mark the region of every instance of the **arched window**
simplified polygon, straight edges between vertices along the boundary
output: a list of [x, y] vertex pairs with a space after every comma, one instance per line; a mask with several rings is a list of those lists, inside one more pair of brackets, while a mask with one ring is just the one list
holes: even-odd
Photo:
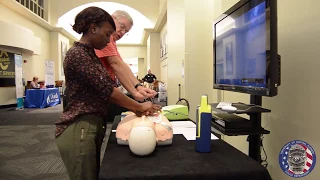
[[66, 13], [58, 19], [58, 27], [62, 27], [71, 34], [78, 39], [82, 36], [78, 34], [74, 31], [73, 30], [71, 26], [74, 22], [75, 17], [79, 12], [88, 7], [92, 6], [96, 6], [101, 8], [105, 10], [109, 13], [111, 14], [117, 10], [124, 10], [129, 13], [132, 18], [134, 22], [134, 24], [128, 34], [118, 41], [117, 40], [117, 44], [140, 44], [142, 39], [143, 33], [145, 28], [152, 28], [153, 25], [147, 17], [146, 17], [138, 11], [128, 6], [122, 4], [110, 2], [94, 2], [96, 3], [91, 3], [83, 5], [80, 6], [73, 9]]

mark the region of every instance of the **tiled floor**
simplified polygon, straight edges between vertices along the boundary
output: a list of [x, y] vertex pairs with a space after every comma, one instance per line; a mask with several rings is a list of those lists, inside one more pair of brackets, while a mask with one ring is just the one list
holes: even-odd
[[[54, 122], [60, 117], [62, 110], [62, 104], [53, 107], [42, 109], [33, 109], [15, 110], [15, 108], [4, 109], [0, 109], [0, 180], [65, 180], [69, 179], [55, 143], [54, 136], [55, 127]], [[103, 143], [101, 152], [103, 157], [107, 143], [108, 137], [111, 131], [112, 124], [107, 124], [106, 141]], [[158, 103], [164, 107], [165, 103]]]
[[[60, 156], [54, 140], [54, 132], [55, 128], [54, 124], [54, 120], [59, 117], [62, 110], [62, 105], [44, 109], [27, 109], [20, 111], [15, 111], [11, 109], [1, 110], [0, 113], [0, 166], [0, 180], [67, 180], [69, 179], [66, 173], [66, 170]], [[106, 147], [107, 142], [105, 141], [102, 147], [102, 158]], [[107, 136], [110, 132], [111, 125], [107, 125]]]

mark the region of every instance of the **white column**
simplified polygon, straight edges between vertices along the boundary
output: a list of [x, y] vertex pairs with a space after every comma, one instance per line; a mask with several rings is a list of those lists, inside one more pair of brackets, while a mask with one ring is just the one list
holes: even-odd
[[179, 84], [181, 84], [183, 90], [184, 86], [184, 80], [182, 77], [182, 61], [184, 60], [185, 52], [185, 0], [167, 0], [167, 40], [168, 44], [167, 73], [168, 80], [167, 84], [168, 98], [168, 106], [176, 103], [178, 99], [179, 95]]
[[55, 62], [55, 80], [59, 80], [59, 67], [60, 69], [59, 59], [61, 59], [61, 46], [59, 50], [59, 43], [61, 44], [61, 42], [59, 42], [59, 34], [58, 32], [50, 32], [50, 60], [54, 60]]
[[209, 102], [212, 102], [213, 98], [216, 102], [216, 99], [212, 97], [213, 87], [213, 30], [212, 23], [213, 25], [214, 7], [214, 2], [211, 0], [185, 0], [185, 67], [185, 96], [189, 101], [191, 110], [189, 117], [195, 121], [196, 114], [196, 108], [199, 103], [200, 105], [200, 99], [203, 94], [207, 94], [209, 98]]
[[156, 75], [158, 79], [160, 76], [160, 45], [159, 40], [160, 42], [160, 33], [150, 33], [149, 37], [150, 41], [150, 52], [149, 56], [150, 60], [150, 65], [149, 67], [154, 75]]
[[145, 65], [145, 59], [143, 58], [138, 58], [138, 78], [141, 79], [145, 76], [147, 72], [144, 63]]

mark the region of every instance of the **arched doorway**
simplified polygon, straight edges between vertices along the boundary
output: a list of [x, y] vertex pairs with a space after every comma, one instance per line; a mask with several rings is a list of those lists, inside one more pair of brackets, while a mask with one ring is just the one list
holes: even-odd
[[73, 30], [71, 25], [74, 24], [74, 19], [77, 14], [84, 9], [91, 6], [96, 6], [101, 8], [105, 10], [109, 13], [112, 14], [114, 11], [119, 10], [124, 10], [128, 12], [133, 19], [134, 23], [133, 27], [132, 28], [128, 34], [124, 36], [121, 40], [117, 41], [118, 44], [139, 44], [141, 43], [145, 27], [146, 28], [152, 28], [153, 25], [148, 18], [138, 11], [128, 6], [122, 4], [110, 2], [97, 2], [93, 3], [90, 3], [83, 5], [77, 7], [69, 11], [63, 15], [58, 19], [58, 23], [57, 25], [58, 27], [62, 27], [71, 34], [78, 39], [82, 36], [78, 34], [74, 31]]

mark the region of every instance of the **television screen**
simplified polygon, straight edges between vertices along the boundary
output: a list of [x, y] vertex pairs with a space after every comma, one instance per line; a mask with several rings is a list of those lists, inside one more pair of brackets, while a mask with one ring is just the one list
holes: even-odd
[[242, 1], [226, 12], [222, 18], [214, 24], [214, 37], [215, 61], [214, 66], [215, 73], [214, 84], [214, 88], [228, 90], [260, 95], [270, 95], [270, 76], [271, 70], [270, 61], [273, 50], [277, 55], [277, 47], [272, 48], [270, 24], [270, 7], [265, 0], [249, 0], [245, 1]]

